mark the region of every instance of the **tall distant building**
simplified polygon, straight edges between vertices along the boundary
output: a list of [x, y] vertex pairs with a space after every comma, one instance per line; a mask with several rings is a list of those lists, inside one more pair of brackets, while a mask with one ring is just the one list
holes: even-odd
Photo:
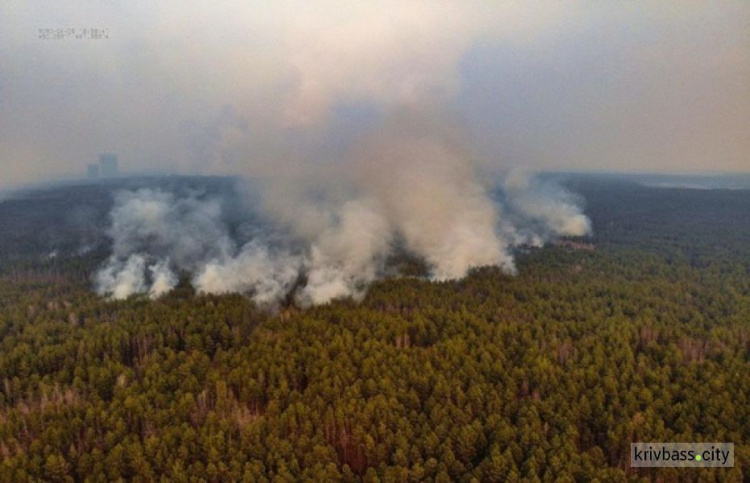
[[93, 163], [91, 163], [87, 165], [87, 175], [89, 179], [98, 179], [99, 177], [99, 164]]
[[114, 177], [118, 176], [118, 159], [116, 154], [110, 153], [103, 153], [99, 155], [99, 173], [103, 178]]

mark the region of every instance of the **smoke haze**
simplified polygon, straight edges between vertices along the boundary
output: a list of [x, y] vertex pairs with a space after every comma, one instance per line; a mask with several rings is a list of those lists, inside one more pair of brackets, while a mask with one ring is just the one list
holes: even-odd
[[[59, 177], [78, 176], [98, 152], [117, 152], [123, 171], [241, 176], [253, 186], [242, 206], [229, 207], [221, 197], [165, 190], [139, 190], [118, 194], [109, 233], [114, 252], [95, 280], [98, 292], [118, 298], [141, 292], [156, 298], [172, 289], [185, 274], [201, 292], [247, 291], [262, 303], [272, 303], [292, 292], [300, 304], [318, 304], [342, 296], [361, 297], [368, 285], [386, 273], [389, 257], [400, 250], [423, 260], [435, 280], [463, 277], [472, 266], [495, 265], [514, 272], [513, 247], [523, 244], [539, 245], [554, 235], [585, 235], [591, 228], [580, 201], [557, 185], [522, 174], [543, 169], [711, 170], [744, 171], [750, 159], [750, 56], [750, 5], [741, 1], [709, 6], [699, 2], [602, 2], [568, 5], [559, 2], [399, 1], [369, 2], [272, 2], [225, 0], [218, 2], [129, 2], [8, 0], [0, 10], [0, 188]], [[107, 40], [40, 40], [40, 29], [77, 29], [93, 27], [107, 30]], [[254, 213], [262, 223], [236, 227], [226, 218], [229, 209]], [[497, 171], [506, 173], [499, 189], [489, 181]]]
[[[590, 223], [570, 194], [552, 182], [540, 182], [514, 172], [507, 176], [499, 194], [493, 195], [498, 188], [481, 180], [463, 155], [440, 138], [426, 133], [419, 135], [382, 133], [367, 141], [360, 157], [350, 163], [351, 170], [326, 173], [326, 184], [317, 184], [312, 180], [298, 181], [293, 189], [273, 190], [275, 183], [265, 180], [263, 202], [236, 228], [222, 211], [223, 201], [213, 196], [190, 192], [179, 194], [149, 189], [120, 192], [111, 213], [113, 253], [95, 277], [96, 292], [119, 300], [143, 292], [156, 299], [176, 286], [180, 273], [187, 274], [196, 290], [202, 293], [248, 293], [260, 305], [274, 305], [291, 294], [300, 306], [320, 304], [341, 297], [362, 298], [371, 282], [388, 274], [388, 260], [401, 252], [425, 262], [432, 280], [460, 279], [474, 266], [497, 265], [507, 272], [514, 273], [513, 247], [523, 244], [539, 246], [551, 237], [563, 235], [580, 236], [590, 233]], [[331, 180], [337, 181], [335, 189], [329, 189]], [[282, 184], [289, 189], [289, 179]]]
[[[503, 168], [668, 171], [747, 171], [750, 166], [750, 55], [750, 4], [743, 0], [718, 2], [594, 2], [572, 5], [556, 2], [412, 1], [356, 2], [273, 2], [226, 0], [218, 2], [174, 2], [66, 0], [5, 0], [0, 7], [0, 188], [59, 177], [78, 177], [99, 152], [118, 152], [123, 171], [268, 176], [318, 170], [315, 165], [340, 154], [341, 148], [399, 107], [427, 104], [451, 107], [452, 117], [467, 128], [471, 148], [484, 165]], [[39, 29], [107, 28], [108, 40], [40, 40]]]

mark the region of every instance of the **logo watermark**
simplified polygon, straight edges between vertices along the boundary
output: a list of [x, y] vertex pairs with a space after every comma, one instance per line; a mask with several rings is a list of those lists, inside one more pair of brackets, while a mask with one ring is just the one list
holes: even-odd
[[734, 443], [676, 443], [650, 442], [648, 443], [631, 443], [631, 467], [734, 467]]
[[105, 28], [39, 28], [38, 38], [41, 40], [104, 40], [109, 39], [109, 29]]

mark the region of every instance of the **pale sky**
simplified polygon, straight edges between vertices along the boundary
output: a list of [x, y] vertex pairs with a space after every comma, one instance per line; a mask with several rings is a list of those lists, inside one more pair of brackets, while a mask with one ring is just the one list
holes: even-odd
[[[483, 164], [505, 168], [671, 172], [750, 172], [750, 1], [541, 2], [407, 1], [349, 2], [188, 1], [4, 0], [0, 6], [0, 187], [80, 175], [99, 152], [117, 152], [123, 172], [165, 171], [181, 173], [265, 175], [340, 158], [349, 144], [389, 112], [427, 105], [447, 114]], [[108, 39], [40, 39], [40, 29], [107, 29]]]

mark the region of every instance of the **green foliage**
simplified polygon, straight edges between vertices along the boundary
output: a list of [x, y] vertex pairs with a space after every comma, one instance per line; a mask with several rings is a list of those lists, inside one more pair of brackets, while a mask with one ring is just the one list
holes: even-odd
[[[568, 244], [530, 251], [521, 257], [518, 276], [508, 276], [493, 268], [478, 269], [462, 281], [435, 283], [410, 277], [375, 283], [362, 303], [344, 300], [302, 311], [290, 305], [273, 312], [258, 309], [243, 296], [196, 296], [185, 288], [155, 302], [136, 297], [123, 302], [108, 302], [90, 294], [88, 277], [97, 260], [85, 257], [51, 262], [16, 262], [3, 268], [0, 285], [0, 481], [115, 481], [119, 479], [182, 481], [621, 481], [629, 479], [747, 480], [750, 425], [750, 223], [736, 225], [736, 215], [701, 225], [692, 213], [682, 216], [667, 207], [631, 220], [639, 192], [614, 194], [588, 187], [589, 210], [595, 222], [595, 250], [574, 250]], [[630, 469], [629, 446], [632, 441], [728, 441], [736, 443], [735, 469]], [[724, 211], [735, 214], [746, 198], [727, 203]]]

